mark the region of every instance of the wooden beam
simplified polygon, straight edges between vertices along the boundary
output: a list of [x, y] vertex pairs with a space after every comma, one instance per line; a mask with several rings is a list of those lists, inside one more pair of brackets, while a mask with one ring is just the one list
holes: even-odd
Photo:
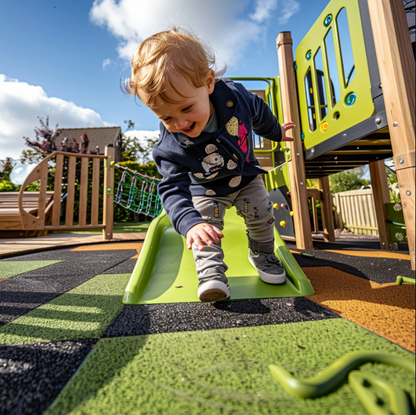
[[319, 178], [319, 186], [322, 193], [321, 208], [322, 219], [323, 223], [324, 242], [334, 242], [335, 240], [334, 224], [333, 215], [333, 209], [332, 196], [330, 190], [329, 184], [329, 180], [328, 176]]
[[415, 269], [415, 166], [414, 162], [415, 142], [415, 62], [411, 45], [406, 17], [402, 2], [398, 0], [368, 0], [368, 4], [377, 58], [380, 74], [388, 124], [394, 157], [400, 154], [413, 154], [413, 163], [409, 161], [395, 166], [398, 180], [409, 247], [412, 269]]
[[290, 187], [294, 217], [294, 224], [296, 239], [296, 245], [298, 249], [313, 249], [307, 194], [305, 169], [302, 144], [296, 81], [294, 68], [293, 53], [292, 47], [293, 43], [290, 32], [283, 32], [278, 35], [276, 44], [279, 64], [280, 82], [284, 122], [293, 121], [297, 128], [291, 130], [289, 134], [294, 138], [294, 141], [288, 143], [292, 156], [292, 161], [288, 162]]
[[384, 162], [385, 161], [380, 161], [369, 163], [372, 185], [373, 195], [380, 240], [380, 247], [383, 251], [389, 249], [391, 243], [390, 239], [389, 228], [387, 222], [387, 214], [385, 204], [390, 202], [390, 198], [389, 194]]
[[112, 239], [113, 235], [114, 209], [114, 168], [110, 166], [112, 161], [114, 161], [115, 151], [113, 146], [105, 146], [105, 156], [107, 157], [105, 161], [104, 172], [104, 193], [103, 197], [104, 201], [103, 212], [103, 222], [105, 226], [105, 229], [103, 229], [103, 239], [105, 240]]
[[322, 200], [322, 192], [320, 189], [312, 188], [307, 188], [307, 197], [313, 198], [317, 200]]

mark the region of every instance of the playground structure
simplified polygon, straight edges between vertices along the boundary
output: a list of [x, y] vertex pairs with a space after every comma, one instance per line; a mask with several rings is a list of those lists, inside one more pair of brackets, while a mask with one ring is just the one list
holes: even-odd
[[[277, 47], [280, 77], [272, 88], [266, 89], [266, 101], [272, 90], [280, 90], [274, 100], [281, 111], [274, 111], [280, 122], [292, 121], [300, 127], [293, 130], [294, 143], [282, 143], [280, 150], [284, 153], [285, 163], [275, 162], [276, 168], [266, 176], [266, 183], [272, 200], [286, 207], [275, 211], [276, 225], [281, 235], [296, 236], [297, 248], [308, 249], [313, 248], [310, 223], [302, 219], [309, 216], [308, 197], [321, 200], [324, 237], [326, 241], [335, 241], [332, 214], [332, 200], [329, 189], [328, 175], [363, 165], [369, 164], [380, 239], [380, 249], [388, 249], [391, 243], [385, 204], [390, 202], [383, 159], [393, 157], [398, 179], [413, 270], [415, 266], [415, 206], [414, 202], [415, 184], [415, 165], [414, 161], [415, 141], [415, 97], [415, 63], [403, 5], [392, 1], [361, 0], [350, 2], [333, 0], [327, 6], [296, 50], [296, 61], [293, 60], [292, 40], [289, 32], [281, 33], [277, 38]], [[353, 68], [345, 68], [343, 57], [346, 48], [341, 44], [339, 19], [342, 13], [346, 14], [353, 58]], [[320, 190], [307, 188], [307, 179], [319, 178]], [[280, 148], [270, 147], [261, 153], [275, 154]], [[331, 55], [336, 64], [330, 68], [329, 62]], [[278, 227], [282, 219], [287, 227]], [[289, 214], [293, 209], [293, 226]], [[335, 88], [339, 95], [335, 96]]]

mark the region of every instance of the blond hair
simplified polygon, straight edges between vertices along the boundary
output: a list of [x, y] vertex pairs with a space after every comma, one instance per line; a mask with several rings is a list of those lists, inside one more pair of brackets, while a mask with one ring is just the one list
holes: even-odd
[[[183, 76], [197, 88], [206, 85], [206, 77], [209, 70], [215, 68], [215, 55], [209, 46], [205, 45], [193, 35], [177, 28], [154, 34], [140, 44], [132, 57], [130, 78], [126, 80], [124, 87], [125, 92], [138, 96], [138, 90], [143, 90], [149, 99], [144, 105], [153, 106], [157, 96], [161, 97], [164, 101], [170, 102], [164, 94], [167, 83], [175, 88], [171, 81], [172, 74], [179, 74]], [[214, 71], [216, 77], [221, 76], [225, 71], [225, 67], [219, 71]]]

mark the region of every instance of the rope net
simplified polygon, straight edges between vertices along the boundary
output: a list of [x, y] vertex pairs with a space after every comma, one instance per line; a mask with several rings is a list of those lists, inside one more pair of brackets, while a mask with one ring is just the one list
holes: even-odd
[[162, 206], [158, 195], [157, 194], [157, 186], [160, 179], [147, 176], [122, 166], [116, 164], [116, 166], [124, 171], [119, 182], [115, 182], [117, 189], [114, 199], [114, 202], [129, 210], [138, 214], [144, 214], [153, 218], [159, 215], [162, 210]]

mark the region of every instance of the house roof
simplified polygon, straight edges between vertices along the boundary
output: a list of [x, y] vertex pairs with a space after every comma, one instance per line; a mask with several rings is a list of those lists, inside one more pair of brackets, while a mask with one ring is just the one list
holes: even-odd
[[89, 140], [89, 144], [88, 149], [92, 151], [92, 150], [96, 150], [97, 145], [99, 148], [99, 153], [102, 154], [104, 153], [104, 149], [106, 145], [113, 144], [116, 148], [116, 142], [121, 133], [121, 127], [109, 127], [87, 128], [59, 128], [56, 130], [60, 133], [56, 140], [56, 146], [58, 151], [62, 149], [62, 143], [61, 143], [64, 138], [75, 138], [78, 140], [86, 132]]

